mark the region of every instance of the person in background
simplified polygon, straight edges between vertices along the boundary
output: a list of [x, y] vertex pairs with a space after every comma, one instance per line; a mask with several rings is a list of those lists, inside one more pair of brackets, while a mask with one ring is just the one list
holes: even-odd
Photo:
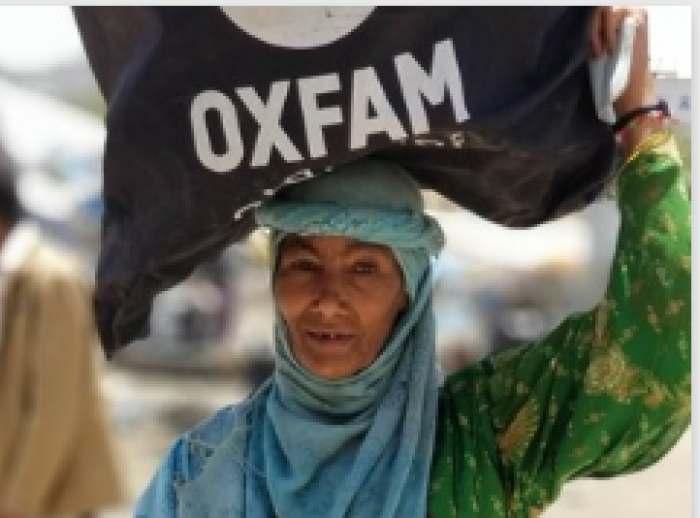
[[67, 256], [45, 241], [36, 226], [25, 218], [15, 190], [15, 174], [9, 162], [0, 163], [0, 518], [42, 518], [87, 516], [94, 511], [123, 502], [120, 476], [99, 390], [96, 367], [96, 343], [90, 290], [81, 277], [77, 266]]
[[621, 143], [626, 159], [618, 174], [621, 229], [606, 296], [594, 311], [570, 317], [541, 342], [507, 350], [465, 367], [443, 380], [436, 367], [431, 256], [439, 254], [444, 238], [436, 221], [424, 212], [419, 188], [397, 164], [364, 158], [281, 192], [257, 210], [258, 223], [269, 228], [272, 288], [276, 307], [275, 335], [276, 365], [274, 376], [244, 402], [226, 407], [176, 441], [138, 503], [134, 515], [149, 518], [199, 517], [376, 518], [536, 517], [556, 498], [567, 481], [583, 477], [606, 478], [639, 470], [655, 463], [676, 443], [690, 423], [690, 208], [675, 144], [664, 128], [664, 115], [654, 106], [653, 83], [649, 68], [646, 12], [642, 9], [599, 7], [592, 27], [594, 54], [616, 49], [617, 30], [626, 15], [635, 16], [637, 25], [629, 84], [615, 103]]

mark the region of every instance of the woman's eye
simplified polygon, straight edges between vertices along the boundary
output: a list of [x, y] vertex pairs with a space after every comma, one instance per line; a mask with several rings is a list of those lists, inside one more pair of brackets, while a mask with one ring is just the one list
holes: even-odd
[[378, 272], [378, 267], [375, 263], [367, 261], [357, 262], [353, 267], [353, 272], [361, 274], [370, 274]]
[[315, 271], [319, 267], [316, 262], [308, 259], [298, 259], [291, 262], [290, 267], [295, 270], [304, 271]]

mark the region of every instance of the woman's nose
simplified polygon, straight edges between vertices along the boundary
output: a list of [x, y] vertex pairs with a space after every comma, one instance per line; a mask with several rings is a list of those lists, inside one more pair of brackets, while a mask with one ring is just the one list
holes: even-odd
[[347, 307], [346, 292], [346, 282], [341, 274], [329, 273], [324, 272], [318, 279], [318, 288], [315, 308], [325, 314], [332, 314], [343, 310]]

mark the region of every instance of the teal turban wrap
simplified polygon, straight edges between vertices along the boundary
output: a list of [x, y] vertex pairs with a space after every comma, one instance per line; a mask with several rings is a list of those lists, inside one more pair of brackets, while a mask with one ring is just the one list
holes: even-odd
[[305, 369], [294, 357], [282, 313], [277, 310], [275, 331], [276, 371], [270, 383], [256, 395], [264, 409], [254, 423], [245, 463], [253, 468], [246, 489], [246, 516], [283, 516], [287, 518], [425, 518], [427, 511], [427, 489], [434, 442], [438, 391], [434, 318], [431, 301], [432, 283], [430, 258], [443, 246], [443, 233], [435, 220], [424, 213], [420, 190], [408, 173], [393, 163], [371, 160], [360, 160], [284, 190], [257, 210], [257, 222], [271, 229], [272, 273], [274, 277], [281, 242], [288, 234], [341, 236], [390, 247], [403, 271], [405, 289], [411, 300], [374, 362], [364, 370], [344, 379], [324, 379]]
[[444, 243], [443, 234], [437, 222], [425, 213], [420, 189], [410, 175], [397, 164], [372, 160], [366, 160], [351, 163], [327, 174], [294, 186], [258, 209], [256, 216], [258, 223], [271, 229], [271, 257], [277, 259], [279, 242], [288, 234], [345, 236], [358, 240], [387, 246], [391, 248], [403, 271], [407, 292], [413, 301], [421, 277], [428, 265], [430, 255], [438, 254]]

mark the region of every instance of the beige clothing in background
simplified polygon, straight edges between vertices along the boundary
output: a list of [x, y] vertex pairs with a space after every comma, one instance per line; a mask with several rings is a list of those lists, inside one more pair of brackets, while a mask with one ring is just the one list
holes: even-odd
[[21, 230], [23, 244], [14, 248], [22, 249], [8, 267], [3, 259], [2, 286], [2, 326], [0, 338], [0, 510], [25, 514], [31, 517], [81, 513], [119, 504], [122, 496], [115, 459], [103, 410], [95, 369], [95, 339], [91, 298], [88, 289], [67, 259], [41, 242], [39, 234]]

